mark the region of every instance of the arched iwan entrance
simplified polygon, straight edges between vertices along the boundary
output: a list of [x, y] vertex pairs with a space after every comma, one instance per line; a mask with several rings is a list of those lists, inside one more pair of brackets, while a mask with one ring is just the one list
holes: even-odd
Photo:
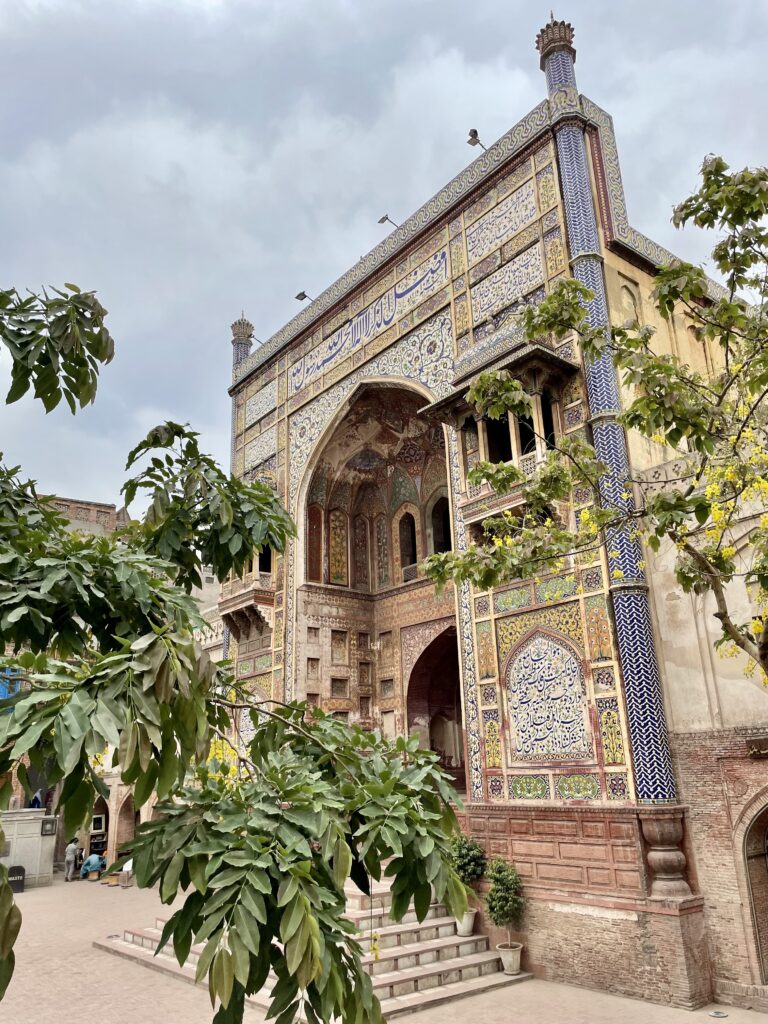
[[457, 789], [463, 791], [466, 787], [464, 745], [464, 730], [461, 704], [459, 658], [456, 630], [452, 625], [433, 639], [415, 662], [408, 681], [407, 700], [407, 722], [409, 735], [419, 734], [421, 746], [439, 753], [442, 766], [454, 778]]
[[753, 820], [746, 833], [744, 849], [746, 861], [746, 873], [752, 913], [756, 936], [757, 950], [762, 984], [768, 984], [768, 805]]

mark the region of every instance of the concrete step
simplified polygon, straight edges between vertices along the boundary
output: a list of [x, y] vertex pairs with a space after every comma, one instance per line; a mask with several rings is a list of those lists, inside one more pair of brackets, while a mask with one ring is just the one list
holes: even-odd
[[364, 956], [363, 962], [370, 965], [370, 969], [374, 977], [394, 972], [400, 973], [413, 968], [424, 967], [441, 962], [488, 952], [488, 940], [486, 936], [459, 937], [454, 935], [442, 938], [436, 938], [422, 942], [414, 942], [380, 950], [378, 956], [374, 956], [369, 953]]
[[[442, 926], [450, 934], [422, 937], [419, 930], [413, 929], [404, 933], [394, 930], [385, 938], [400, 941], [379, 950], [377, 956], [367, 951], [363, 958], [363, 962], [370, 965], [370, 971], [375, 976], [395, 972], [486, 952], [488, 948], [488, 937], [481, 935], [465, 937], [456, 936], [453, 919], [448, 919]], [[157, 928], [124, 929], [123, 941], [154, 953], [160, 943], [161, 931]], [[188, 958], [189, 963], [195, 965], [204, 948], [204, 943], [192, 945]], [[171, 942], [164, 946], [159, 955], [175, 959]]]
[[506, 975], [501, 971], [457, 982], [441, 984], [437, 987], [383, 1000], [381, 1002], [383, 1016], [388, 1021], [398, 1016], [423, 1010], [459, 999], [474, 996], [504, 986], [512, 985], [532, 978], [531, 974]]
[[[413, 972], [395, 972], [398, 981], [393, 981], [391, 975], [376, 977], [373, 982], [375, 991], [381, 1002], [384, 1017], [388, 1020], [397, 1016], [449, 1002], [455, 999], [465, 998], [499, 987], [518, 983], [530, 979], [531, 975], [522, 973], [514, 976], [505, 975], [499, 970], [484, 970], [485, 965], [476, 958], [441, 962], [440, 969], [424, 976], [424, 984], [416, 986]], [[172, 977], [194, 984], [194, 967], [188, 964], [181, 968], [174, 959], [164, 955], [154, 956], [152, 950], [118, 938], [93, 942], [94, 948], [129, 960]], [[246, 999], [247, 1003], [262, 1010], [269, 1005], [269, 993], [264, 991]], [[398, 994], [394, 994], [394, 987], [399, 983]], [[458, 976], [462, 963], [466, 969]], [[475, 962], [463, 964], [470, 959]], [[498, 960], [487, 954], [489, 958]]]
[[[390, 926], [406, 925], [417, 922], [416, 912], [412, 910], [407, 911], [400, 922], [394, 922], [390, 915], [389, 909], [353, 909], [348, 906], [344, 916], [354, 922], [359, 930], [365, 932], [370, 930], [379, 931]], [[437, 918], [454, 920], [449, 917], [447, 908], [441, 904], [435, 903], [429, 907], [424, 922]]]
[[421, 923], [414, 921], [406, 923], [390, 923], [382, 927], [369, 929], [365, 920], [359, 922], [358, 927], [360, 934], [358, 940], [365, 950], [369, 950], [373, 935], [377, 936], [379, 950], [383, 951], [395, 947], [405, 947], [412, 943], [421, 943], [440, 938], [444, 938], [455, 935], [456, 925], [454, 919], [446, 915], [425, 920]]

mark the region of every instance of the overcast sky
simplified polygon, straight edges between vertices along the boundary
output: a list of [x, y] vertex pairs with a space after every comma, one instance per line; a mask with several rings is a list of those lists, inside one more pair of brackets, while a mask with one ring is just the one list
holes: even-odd
[[[73, 419], [63, 408], [46, 417], [39, 403], [26, 400], [0, 412], [0, 448], [46, 491], [94, 500], [118, 501], [126, 451], [155, 423], [167, 418], [190, 422], [201, 433], [206, 450], [227, 461], [229, 437], [230, 322], [244, 310], [264, 340], [297, 312], [296, 291], [316, 295], [384, 236], [376, 218], [386, 212], [399, 223], [475, 157], [464, 141], [471, 126], [487, 144], [501, 135], [546, 95], [533, 40], [549, 14], [550, 0], [147, 0], [0, 0], [0, 99], [3, 127], [0, 149], [0, 234], [4, 284], [27, 288], [70, 281], [96, 291], [107, 308], [118, 354], [103, 374], [96, 405]], [[554, 11], [575, 25], [578, 88], [614, 116], [631, 224], [687, 258], [703, 259], [709, 239], [671, 229], [670, 208], [695, 186], [697, 168], [706, 152], [720, 152], [733, 166], [766, 162], [768, 5], [762, 0], [569, 0]]]

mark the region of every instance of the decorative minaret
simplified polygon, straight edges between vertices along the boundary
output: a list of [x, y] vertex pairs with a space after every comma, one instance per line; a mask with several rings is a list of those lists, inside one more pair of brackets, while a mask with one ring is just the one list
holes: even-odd
[[[254, 328], [252, 323], [246, 319], [242, 311], [241, 316], [231, 324], [232, 340], [232, 361], [233, 369], [245, 360], [250, 353], [254, 335]], [[234, 472], [235, 466], [235, 445], [237, 433], [237, 415], [236, 400], [233, 394], [232, 400], [231, 421], [230, 474]], [[230, 629], [225, 625], [223, 635], [223, 656], [226, 658], [230, 656]]]
[[[657, 658], [640, 547], [627, 528], [608, 537], [610, 588], [623, 678], [638, 800], [647, 803], [675, 803], [676, 795]], [[572, 274], [595, 294], [587, 313], [591, 326], [610, 330], [601, 252], [586, 153], [584, 119], [576, 85], [572, 25], [552, 18], [535, 40], [547, 81], [552, 123], [555, 133], [568, 231]], [[601, 482], [602, 501], [632, 510], [629, 458], [624, 428], [616, 421], [621, 408], [619, 386], [609, 350], [585, 368], [595, 451], [611, 471]]]
[[241, 317], [233, 322], [231, 326], [232, 335], [233, 357], [233, 368], [246, 359], [250, 352], [254, 335], [253, 333], [254, 329], [252, 324], [245, 318], [244, 313], [241, 313]]

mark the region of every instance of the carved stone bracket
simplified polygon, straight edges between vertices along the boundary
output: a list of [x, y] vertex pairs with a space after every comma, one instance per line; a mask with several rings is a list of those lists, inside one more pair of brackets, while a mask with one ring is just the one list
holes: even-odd
[[640, 813], [643, 838], [647, 844], [646, 859], [652, 873], [650, 894], [652, 898], [671, 899], [687, 898], [692, 895], [690, 887], [685, 877], [686, 857], [680, 847], [684, 835], [683, 813], [680, 808], [665, 810], [659, 809]]

